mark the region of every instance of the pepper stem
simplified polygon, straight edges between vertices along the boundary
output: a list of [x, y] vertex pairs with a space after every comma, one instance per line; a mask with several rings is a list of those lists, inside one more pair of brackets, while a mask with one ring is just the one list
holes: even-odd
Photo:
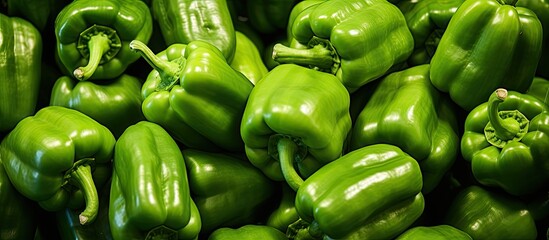
[[297, 172], [294, 166], [294, 157], [298, 152], [298, 147], [296, 143], [292, 139], [288, 138], [280, 138], [277, 144], [278, 155], [281, 168], [284, 177], [289, 186], [295, 191], [297, 191], [304, 181], [301, 177]]
[[509, 111], [499, 111], [499, 106], [508, 96], [507, 90], [499, 87], [490, 97], [488, 101], [488, 115], [489, 121], [485, 129], [485, 135], [487, 140], [493, 145], [499, 147], [503, 147], [508, 141], [520, 141], [526, 132], [527, 133], [529, 120], [521, 113], [517, 110]]
[[83, 225], [94, 221], [98, 213], [99, 206], [99, 202], [97, 190], [93, 181], [91, 167], [89, 164], [84, 164], [77, 167], [70, 173], [71, 179], [80, 189], [83, 193], [85, 199], [86, 205], [84, 211], [80, 213], [79, 218], [80, 223]]
[[162, 80], [160, 84], [164, 90], [170, 89], [173, 85], [179, 81], [181, 70], [181, 62], [175, 61], [167, 61], [162, 59], [153, 53], [151, 49], [144, 43], [138, 40], [132, 40], [129, 45], [130, 49], [139, 53], [159, 74]]
[[90, 78], [93, 74], [99, 65], [104, 54], [109, 51], [111, 47], [110, 43], [111, 43], [110, 39], [107, 35], [103, 34], [96, 34], [98, 35], [91, 36], [89, 40], [87, 45], [89, 50], [89, 57], [88, 64], [83, 67], [79, 67], [74, 70], [73, 74], [79, 81], [84, 81]]

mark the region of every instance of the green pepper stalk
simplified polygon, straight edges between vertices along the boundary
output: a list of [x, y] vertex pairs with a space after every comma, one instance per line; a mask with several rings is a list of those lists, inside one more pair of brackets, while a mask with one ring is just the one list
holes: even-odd
[[[506, 89], [498, 88], [490, 97], [488, 103], [488, 111], [489, 123], [485, 129], [485, 134], [488, 141], [493, 145], [502, 148], [508, 141], [520, 141], [528, 131], [528, 125], [529, 121], [523, 114], [516, 110], [512, 111], [498, 111], [498, 107], [507, 97], [508, 93]], [[505, 117], [503, 120], [501, 116]]]
[[104, 27], [95, 26], [88, 30], [92, 31], [91, 36], [86, 36], [86, 34], [81, 35], [81, 37], [87, 40], [87, 44], [79, 44], [76, 48], [82, 49], [86, 47], [88, 48], [89, 59], [87, 65], [83, 67], [79, 67], [73, 71], [73, 75], [79, 80], [86, 80], [90, 78], [96, 70], [100, 63], [110, 60], [111, 56], [105, 54], [109, 53], [112, 49], [112, 52], [116, 53], [121, 46], [120, 41], [116, 33], [113, 29]]

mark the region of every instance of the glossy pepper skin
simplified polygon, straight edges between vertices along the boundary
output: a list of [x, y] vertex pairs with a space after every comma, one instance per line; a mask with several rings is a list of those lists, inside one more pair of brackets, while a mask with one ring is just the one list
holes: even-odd
[[245, 225], [238, 228], [220, 228], [214, 231], [208, 238], [208, 240], [233, 240], [237, 239], [242, 240], [254, 240], [258, 239], [267, 240], [289, 240], [284, 233], [277, 229], [269, 226], [261, 225]]
[[406, 61], [414, 49], [414, 41], [402, 12], [394, 5], [385, 0], [337, 0], [328, 1], [305, 8], [291, 24], [292, 37], [298, 42], [309, 47], [305, 49], [293, 49], [277, 43], [273, 49], [273, 59], [280, 63], [293, 63], [332, 73], [338, 77], [349, 91], [354, 91], [360, 87], [382, 76]]
[[432, 59], [430, 77], [433, 85], [441, 91], [449, 94], [453, 101], [468, 112], [485, 101], [496, 88], [501, 87], [514, 91], [525, 92], [532, 82], [541, 53], [542, 33], [542, 26], [534, 12], [526, 8], [513, 6], [516, 1], [480, 0], [482, 1], [465, 1], [453, 15]]
[[321, 166], [340, 157], [344, 149], [345, 141], [351, 128], [351, 121], [349, 113], [350, 97], [348, 92], [338, 79], [333, 75], [292, 64], [281, 64], [270, 71], [253, 89], [248, 100], [241, 122], [240, 132], [245, 145], [245, 152], [250, 162], [264, 172], [269, 178], [279, 181], [286, 180], [293, 189], [297, 191], [298, 186], [308, 174], [302, 168], [309, 164]]
[[410, 0], [400, 1], [397, 5], [401, 11], [402, 11], [414, 40], [414, 50], [407, 62], [409, 67], [423, 64], [428, 64], [435, 52], [439, 42], [450, 20], [459, 7], [463, 2], [463, 0], [422, 0], [420, 1]]
[[549, 156], [549, 114], [547, 105], [530, 95], [502, 89], [498, 89], [490, 96], [489, 100], [471, 111], [465, 120], [464, 133], [461, 140], [461, 150], [463, 158], [470, 162], [474, 177], [483, 185], [501, 188], [511, 195], [524, 195], [538, 192], [549, 183], [549, 164], [547, 160]]
[[145, 121], [141, 121], [127, 128], [116, 143], [110, 196], [109, 215], [110, 228], [114, 239], [148, 239], [177, 237], [178, 233], [189, 223], [191, 215], [191, 199], [185, 164], [179, 146], [160, 125]]
[[0, 205], [2, 206], [0, 209], [0, 239], [9, 240], [17, 240], [34, 239], [35, 231], [38, 225], [36, 216], [32, 216], [36, 211], [36, 204], [22, 195], [14, 188], [4, 169], [1, 156], [0, 157]]
[[397, 147], [386, 144], [375, 144], [355, 150], [324, 166], [307, 178], [297, 192], [295, 203], [296, 209], [301, 219], [310, 224], [308, 232], [312, 237], [324, 235], [330, 238], [361, 239], [391, 239], [407, 229], [423, 212], [424, 204], [422, 192], [422, 175], [417, 161]]
[[203, 237], [215, 230], [222, 227], [234, 227], [253, 223], [258, 221], [264, 217], [262, 212], [266, 206], [270, 206], [270, 199], [274, 197], [275, 189], [274, 183], [246, 160], [224, 153], [214, 153], [190, 149], [185, 149], [182, 151], [187, 169], [191, 195], [197, 206], [200, 213], [202, 223], [202, 227], [200, 237]]
[[537, 233], [535, 222], [532, 216], [523, 203], [506, 195], [490, 191], [479, 186], [473, 185], [461, 190], [451, 203], [443, 220], [444, 224], [448, 224], [465, 232], [471, 236], [474, 240], [493, 239], [536, 239]]
[[138, 51], [153, 68], [142, 88], [143, 103], [142, 110], [146, 119], [157, 123], [166, 128], [174, 135], [177, 140], [190, 147], [205, 150], [211, 150], [215, 148], [236, 152], [243, 152], [244, 144], [239, 134], [240, 120], [253, 85], [243, 74], [231, 68], [219, 50], [208, 42], [197, 40], [186, 45], [174, 44], [157, 56], [144, 44], [139, 41], [134, 41], [129, 45], [134, 51]]
[[39, 90], [41, 79], [42, 37], [36, 28], [29, 22], [23, 19], [0, 14], [0, 51], [3, 55], [0, 59], [0, 132], [7, 132], [13, 129], [20, 120], [35, 113], [36, 106], [38, 101]]
[[269, 71], [263, 62], [261, 54], [255, 44], [243, 33], [239, 31], [236, 31], [236, 46], [235, 55], [230, 65], [234, 69], [242, 73], [254, 85]]
[[288, 185], [284, 182], [282, 182], [281, 193], [281, 198], [279, 203], [275, 210], [273, 210], [267, 219], [265, 225], [273, 227], [281, 231], [282, 232], [286, 233], [289, 225], [297, 221], [299, 217], [295, 208], [295, 200], [296, 192]]
[[108, 174], [111, 170], [111, 162], [114, 150], [115, 138], [108, 129], [86, 115], [75, 110], [58, 106], [50, 106], [41, 109], [34, 116], [30, 116], [20, 121], [14, 129], [5, 137], [0, 145], [0, 153], [7, 173], [15, 188], [26, 197], [39, 203], [41, 207], [49, 211], [58, 211], [70, 206], [80, 205], [85, 199], [85, 208], [78, 217], [82, 225], [93, 222], [98, 213], [98, 196], [96, 186], [102, 186], [108, 179]]
[[231, 62], [234, 56], [236, 45], [236, 36], [230, 12], [226, 0], [154, 0], [151, 7], [154, 19], [158, 22], [163, 37], [167, 46], [177, 43], [186, 44], [196, 40], [201, 40], [209, 43], [216, 47], [220, 50], [227, 62]]
[[117, 139], [127, 127], [145, 119], [141, 110], [142, 101], [141, 94], [141, 89], [142, 85], [141, 80], [133, 76], [127, 74], [123, 74], [116, 78], [99, 82], [83, 81], [79, 81], [67, 76], [61, 76], [55, 83], [51, 91], [50, 105], [61, 106], [77, 110], [91, 117], [109, 129]]
[[526, 92], [528, 95], [532, 95], [533, 96], [547, 105], [549, 105], [549, 80], [539, 77], [535, 77], [532, 82], [532, 83]]
[[473, 240], [469, 234], [454, 227], [449, 225], [441, 224], [443, 225], [429, 226], [420, 226], [411, 228], [407, 230], [396, 238], [395, 240], [413, 240], [420, 239], [443, 240], [449, 239], [460, 240]]
[[397, 146], [418, 161], [422, 170], [423, 178], [423, 193], [428, 193], [436, 187], [446, 173], [450, 170], [458, 155], [459, 144], [458, 125], [456, 118], [455, 107], [449, 99], [432, 86], [429, 77], [429, 65], [425, 64], [409, 68], [405, 70], [393, 73], [379, 80], [371, 95], [365, 106], [360, 112], [353, 126], [350, 143], [350, 149], [354, 150], [362, 147], [379, 143], [385, 143]]
[[545, 78], [549, 78], [549, 0], [519, 0], [516, 5], [518, 7], [522, 7], [527, 8], [533, 11], [541, 22], [543, 29], [543, 36], [542, 51], [540, 60], [537, 67], [536, 75]]
[[143, 1], [135, 0], [76, 0], [65, 6], [57, 16], [55, 23], [55, 30], [57, 53], [62, 68], [71, 73], [79, 80], [99, 80], [110, 79], [120, 76], [130, 64], [138, 60], [139, 56], [128, 47], [130, 41], [136, 39], [148, 43], [152, 33], [152, 18], [149, 8]]

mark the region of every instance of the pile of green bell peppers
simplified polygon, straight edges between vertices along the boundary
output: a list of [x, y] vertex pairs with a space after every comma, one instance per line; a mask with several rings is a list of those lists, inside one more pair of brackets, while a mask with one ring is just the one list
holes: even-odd
[[549, 0], [73, 0], [5, 0], [0, 2], [0, 239], [124, 240], [129, 239], [178, 239], [185, 240], [274, 239], [279, 240], [346, 239], [404, 240], [411, 239], [547, 239], [549, 228]]

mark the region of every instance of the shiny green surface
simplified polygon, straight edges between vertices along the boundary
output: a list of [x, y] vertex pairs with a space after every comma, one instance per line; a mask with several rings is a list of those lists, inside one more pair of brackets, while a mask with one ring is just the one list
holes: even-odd
[[250, 80], [254, 85], [269, 71], [263, 62], [261, 54], [256, 46], [247, 36], [240, 32], [236, 30], [236, 48], [235, 55], [230, 65], [234, 69], [240, 72]]
[[545, 78], [549, 78], [549, 0], [521, 0], [517, 2], [516, 6], [521, 7], [527, 8], [533, 11], [541, 22], [543, 29], [543, 36], [542, 51], [540, 60], [538, 64], [536, 73], [537, 75]]
[[284, 233], [277, 229], [269, 226], [261, 225], [244, 225], [238, 228], [220, 228], [214, 231], [208, 238], [208, 240], [237, 240], [235, 239], [244, 240], [254, 240], [258, 239], [267, 240], [286, 240], [288, 239]]
[[421, 239], [444, 240], [448, 239], [461, 240], [472, 240], [471, 236], [464, 232], [452, 226], [448, 225], [438, 225], [434, 226], [420, 226], [411, 228], [407, 230], [396, 238], [395, 240], [410, 240]]

